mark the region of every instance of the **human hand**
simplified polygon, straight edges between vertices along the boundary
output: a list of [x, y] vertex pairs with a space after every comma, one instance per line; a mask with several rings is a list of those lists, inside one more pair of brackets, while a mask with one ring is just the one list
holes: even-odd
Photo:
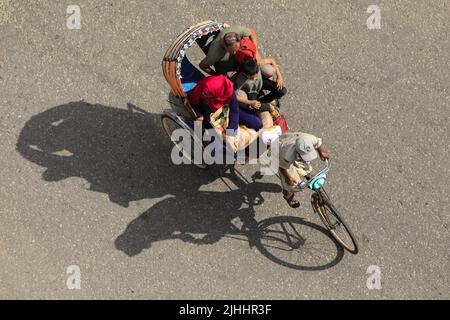
[[291, 177], [289, 178], [287, 178], [287, 184], [291, 186], [294, 186], [300, 183], [299, 182], [298, 180]]
[[330, 157], [330, 152], [328, 150], [324, 149], [323, 150], [319, 150], [319, 155], [322, 161], [324, 161]]
[[256, 100], [249, 100], [249, 105], [256, 109], [259, 109], [261, 106], [261, 102], [260, 102]]
[[278, 78], [277, 76], [276, 85], [277, 89], [281, 90], [284, 86], [284, 81], [280, 75]]

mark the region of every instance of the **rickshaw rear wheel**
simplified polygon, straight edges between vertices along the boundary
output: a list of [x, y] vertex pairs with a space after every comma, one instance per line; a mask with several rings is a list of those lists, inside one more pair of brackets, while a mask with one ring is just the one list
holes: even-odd
[[[207, 169], [208, 165], [204, 163], [195, 163], [192, 152], [188, 153], [185, 149], [180, 146], [180, 141], [175, 140], [171, 134], [177, 129], [188, 130], [185, 128], [175, 120], [171, 117], [167, 115], [161, 115], [161, 123], [164, 130], [166, 134], [178, 150], [182, 153], [184, 158], [185, 158], [192, 164], [196, 166], [201, 169]], [[193, 132], [189, 132], [190, 138], [191, 150], [194, 150], [193, 146], [197, 143], [194, 139]], [[203, 144], [202, 149], [203, 151]]]

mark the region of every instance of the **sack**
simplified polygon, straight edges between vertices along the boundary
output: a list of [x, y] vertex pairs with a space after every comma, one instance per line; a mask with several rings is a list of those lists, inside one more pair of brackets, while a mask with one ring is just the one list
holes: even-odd
[[243, 38], [240, 42], [240, 49], [236, 52], [235, 56], [234, 56], [237, 62], [241, 65], [248, 59], [254, 59], [257, 49], [255, 45], [251, 39], [247, 38]]
[[277, 125], [281, 127], [282, 134], [286, 133], [289, 129], [284, 115], [280, 115], [279, 117], [274, 120], [274, 125]]
[[267, 145], [270, 145], [277, 140], [282, 134], [281, 126], [275, 125], [271, 127], [266, 129], [262, 129], [262, 131], [260, 135], [262, 142]]
[[263, 127], [263, 129], [265, 129], [273, 127], [274, 124], [272, 116], [269, 111], [263, 111], [265, 112], [260, 112], [259, 116], [262, 121]]
[[234, 153], [238, 150], [244, 149], [251, 143], [256, 140], [258, 136], [256, 132], [252, 129], [250, 129], [243, 125], [239, 125], [236, 136], [226, 136], [226, 129], [229, 123], [229, 108], [226, 106], [220, 108], [215, 112], [211, 114], [210, 122], [212, 126], [215, 130], [218, 136], [222, 138]]

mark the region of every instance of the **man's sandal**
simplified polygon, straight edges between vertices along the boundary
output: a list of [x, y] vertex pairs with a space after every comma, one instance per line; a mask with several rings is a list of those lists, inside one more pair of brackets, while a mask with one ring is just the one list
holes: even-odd
[[289, 192], [288, 194], [284, 194], [283, 197], [287, 202], [290, 207], [293, 208], [298, 208], [300, 206], [300, 202], [295, 197], [295, 193], [293, 192]]

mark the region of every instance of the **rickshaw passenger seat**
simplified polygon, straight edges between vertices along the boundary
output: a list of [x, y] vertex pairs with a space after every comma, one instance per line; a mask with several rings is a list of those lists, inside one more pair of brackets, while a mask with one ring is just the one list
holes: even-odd
[[181, 81], [183, 89], [186, 94], [189, 93], [204, 76], [188, 59], [186, 56], [182, 61], [181, 68]]

